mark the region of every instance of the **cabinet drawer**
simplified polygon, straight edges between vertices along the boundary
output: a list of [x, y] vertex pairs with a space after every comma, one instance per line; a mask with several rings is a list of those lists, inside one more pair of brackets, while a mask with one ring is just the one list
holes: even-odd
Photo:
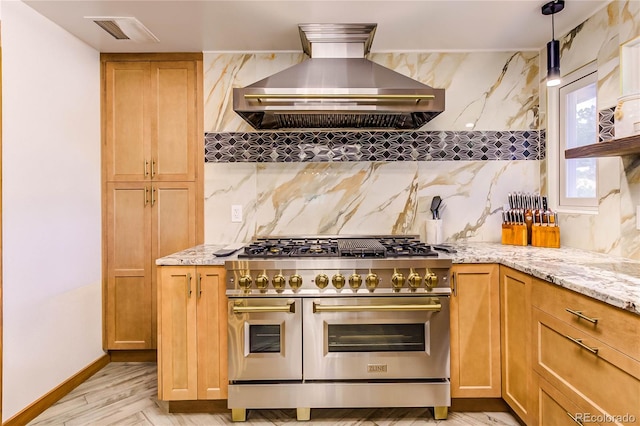
[[[564, 395], [548, 382], [535, 373], [534, 376], [534, 388], [537, 392], [538, 406], [536, 416], [537, 420], [536, 424], [543, 426], [572, 426], [581, 425], [588, 422], [594, 425], [600, 425], [592, 419], [597, 418], [597, 411], [592, 409], [582, 400], [577, 395], [573, 394], [569, 397]], [[577, 399], [581, 403], [575, 403], [573, 398]]]
[[534, 370], [565, 394], [574, 393], [599, 410], [601, 415], [618, 416], [627, 415], [628, 422], [623, 421], [619, 424], [630, 424], [640, 419], [640, 363], [581, 331], [533, 307], [532, 311], [534, 327]]
[[532, 305], [567, 323], [580, 330], [583, 334], [594, 337], [610, 346], [619, 350], [635, 359], [640, 361], [640, 317], [636, 315], [614, 307], [588, 297], [543, 281], [534, 279], [533, 284]]

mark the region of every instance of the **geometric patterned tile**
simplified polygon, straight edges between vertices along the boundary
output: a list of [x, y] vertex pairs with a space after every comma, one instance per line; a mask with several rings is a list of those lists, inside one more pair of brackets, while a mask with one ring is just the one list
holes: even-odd
[[614, 117], [615, 107], [610, 108], [599, 111], [598, 129], [599, 133], [599, 140], [600, 142], [613, 140], [615, 136], [614, 125]]
[[[508, 131], [312, 131], [290, 132], [235, 132], [205, 133], [205, 162], [342, 162], [365, 161], [479, 161], [506, 160], [543, 160], [546, 155], [546, 129], [538, 130]], [[599, 141], [607, 141], [614, 138], [614, 107], [599, 111]]]
[[359, 131], [251, 132], [205, 133], [205, 162], [340, 162], [363, 161], [440, 161], [539, 160], [544, 153], [540, 146], [539, 131], [526, 131]]

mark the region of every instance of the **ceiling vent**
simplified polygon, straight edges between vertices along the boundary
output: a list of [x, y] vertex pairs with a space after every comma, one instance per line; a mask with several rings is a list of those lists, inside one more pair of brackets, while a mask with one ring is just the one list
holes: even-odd
[[85, 17], [86, 19], [90, 19], [117, 40], [130, 40], [139, 43], [156, 43], [160, 40], [146, 27], [137, 19], [133, 17]]

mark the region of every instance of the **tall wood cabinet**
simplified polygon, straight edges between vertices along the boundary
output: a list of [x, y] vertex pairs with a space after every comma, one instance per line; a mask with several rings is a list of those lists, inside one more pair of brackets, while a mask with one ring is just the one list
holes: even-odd
[[532, 277], [526, 274], [501, 265], [500, 270], [500, 286], [501, 310], [500, 314], [501, 330], [502, 376], [502, 397], [522, 420], [527, 424], [531, 424], [532, 389], [531, 336], [531, 307]]
[[202, 400], [223, 399], [227, 397], [227, 306], [225, 294], [225, 271], [223, 266], [161, 266], [159, 270], [159, 324], [158, 377], [159, 399], [171, 401], [184, 400]]
[[155, 259], [200, 243], [203, 239], [203, 149], [202, 53], [189, 54], [102, 54], [102, 59], [103, 195], [103, 258], [105, 283], [103, 287], [104, 319], [103, 346], [108, 350], [156, 348], [156, 274]]
[[499, 280], [499, 266], [495, 264], [459, 264], [451, 268], [452, 290], [450, 311], [451, 323], [451, 396], [455, 398], [500, 398], [501, 392], [500, 315]]

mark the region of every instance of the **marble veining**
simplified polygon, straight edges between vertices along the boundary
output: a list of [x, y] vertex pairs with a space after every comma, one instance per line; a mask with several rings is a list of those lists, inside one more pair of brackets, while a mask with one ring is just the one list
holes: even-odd
[[185, 266], [204, 265], [219, 266], [224, 265], [224, 261], [232, 258], [235, 259], [234, 255], [223, 257], [218, 257], [214, 254], [217, 250], [222, 249], [226, 245], [212, 244], [202, 244], [156, 259], [156, 265], [171, 266]]
[[[425, 240], [425, 223], [430, 214], [429, 207], [434, 196], [439, 195], [443, 200], [442, 216], [446, 240], [500, 241], [501, 231], [501, 210], [506, 202], [508, 192], [539, 192], [539, 164], [535, 161], [438, 161], [431, 162], [239, 163], [205, 163], [205, 243], [246, 242], [257, 236], [328, 234], [418, 234]], [[243, 223], [230, 223], [229, 214], [231, 205], [243, 205]]]
[[478, 242], [480, 243], [454, 244], [458, 251], [453, 257], [453, 263], [498, 263], [596, 299], [611, 305], [640, 315], [640, 261], [576, 249], [564, 247], [560, 249], [542, 248], [527, 246], [515, 246]]
[[[570, 248], [555, 249], [526, 246], [514, 246], [483, 242], [452, 243], [458, 252], [450, 255], [455, 264], [498, 263], [577, 292], [630, 312], [640, 315], [640, 261], [593, 252]], [[223, 265], [225, 261], [234, 257], [218, 258], [211, 254], [222, 246], [204, 244], [156, 260], [156, 265]]]

